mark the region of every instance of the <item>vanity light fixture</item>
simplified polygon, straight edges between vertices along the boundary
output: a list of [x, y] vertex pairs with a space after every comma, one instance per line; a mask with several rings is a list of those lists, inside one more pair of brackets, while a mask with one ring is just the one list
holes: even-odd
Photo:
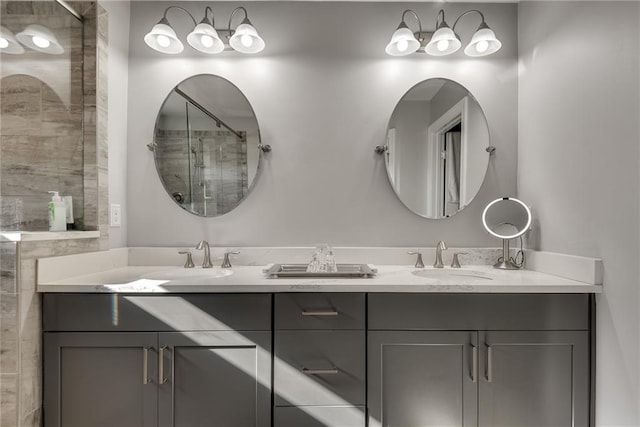
[[[440, 9], [436, 19], [436, 29], [433, 33], [423, 31], [420, 19], [413, 10], [405, 10], [402, 15], [402, 21], [392, 36], [391, 40], [385, 49], [386, 53], [392, 56], [405, 56], [417, 51], [426, 53], [433, 56], [444, 56], [449, 55], [459, 50], [462, 44], [460, 38], [455, 31], [457, 24], [463, 16], [474, 13], [481, 17], [481, 23], [464, 51], [467, 56], [475, 57], [486, 56], [497, 52], [501, 47], [501, 43], [496, 37], [494, 32], [487, 25], [483, 14], [478, 10], [468, 10], [459, 15], [451, 28], [446, 22], [444, 11]], [[413, 14], [418, 21], [419, 31], [413, 34], [404, 21], [407, 13]]]
[[49, 54], [60, 54], [64, 52], [64, 50], [53, 33], [47, 28], [41, 25], [36, 24], [32, 24], [27, 26], [24, 30], [16, 34], [16, 39], [22, 44], [36, 51]]
[[25, 52], [25, 50], [22, 45], [18, 42], [14, 34], [4, 26], [0, 26], [0, 52], [4, 53], [15, 54], [21, 54]]
[[[190, 12], [180, 6], [170, 6], [165, 9], [163, 17], [144, 37], [145, 43], [154, 50], [168, 54], [176, 54], [183, 51], [184, 47], [167, 19], [167, 12], [172, 9], [179, 9], [186, 13], [193, 21], [194, 29], [187, 37], [187, 41], [191, 47], [203, 53], [216, 54], [225, 50], [226, 46], [219, 34], [223, 34], [229, 41], [230, 48], [241, 53], [258, 53], [264, 49], [265, 43], [249, 20], [245, 7], [238, 7], [230, 14], [228, 28], [216, 30], [213, 11], [208, 5], [205, 9], [204, 17], [198, 24]], [[234, 16], [239, 11], [244, 12], [244, 19], [235, 30], [231, 29], [231, 23]], [[211, 11], [211, 20], [207, 17]]]

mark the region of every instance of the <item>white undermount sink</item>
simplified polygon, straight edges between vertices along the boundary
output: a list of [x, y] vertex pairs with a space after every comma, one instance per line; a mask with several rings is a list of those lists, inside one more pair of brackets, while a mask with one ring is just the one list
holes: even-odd
[[153, 271], [155, 272], [147, 273], [141, 277], [145, 279], [158, 280], [182, 280], [195, 279], [199, 280], [210, 279], [214, 279], [228, 276], [233, 274], [232, 269], [212, 268], [205, 269], [203, 268], [174, 268], [176, 269]]
[[482, 280], [494, 280], [488, 274], [480, 271], [457, 269], [426, 269], [420, 270], [411, 271], [414, 275], [435, 280], [451, 282], [457, 281]]

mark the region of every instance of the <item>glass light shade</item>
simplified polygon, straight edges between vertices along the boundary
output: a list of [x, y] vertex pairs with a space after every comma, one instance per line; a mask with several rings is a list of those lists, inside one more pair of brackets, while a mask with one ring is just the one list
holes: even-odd
[[384, 51], [389, 55], [394, 56], [405, 56], [415, 52], [419, 49], [420, 45], [419, 41], [415, 37], [412, 31], [403, 23], [399, 27], [393, 34], [391, 39]]
[[35, 24], [32, 24], [27, 26], [24, 30], [16, 34], [16, 39], [24, 45], [36, 51], [49, 54], [62, 54], [64, 50], [53, 33], [47, 28], [43, 26]]
[[443, 56], [451, 54], [460, 49], [461, 43], [458, 37], [452, 29], [445, 25], [437, 29], [434, 33], [431, 39], [425, 48], [425, 52], [433, 56]]
[[0, 26], [0, 53], [17, 54], [21, 54], [25, 52], [25, 50], [22, 45], [20, 45], [11, 31], [4, 27]]
[[147, 45], [151, 48], [162, 53], [171, 54], [176, 54], [182, 52], [184, 48], [183, 44], [177, 37], [176, 33], [164, 18], [160, 22], [153, 27], [150, 32], [145, 35], [144, 40]]
[[187, 39], [188, 43], [195, 49], [201, 52], [212, 54], [216, 54], [222, 52], [224, 49], [224, 44], [217, 34], [217, 32], [213, 26], [204, 22], [200, 22], [188, 36]]
[[236, 29], [229, 41], [230, 46], [235, 50], [242, 53], [257, 53], [261, 51], [265, 48], [265, 42], [258, 34], [255, 28], [251, 24], [248, 19], [245, 19]]
[[501, 48], [501, 42], [497, 39], [493, 30], [485, 26], [480, 28], [473, 36], [469, 44], [464, 51], [466, 55], [473, 57], [487, 56], [496, 52]]

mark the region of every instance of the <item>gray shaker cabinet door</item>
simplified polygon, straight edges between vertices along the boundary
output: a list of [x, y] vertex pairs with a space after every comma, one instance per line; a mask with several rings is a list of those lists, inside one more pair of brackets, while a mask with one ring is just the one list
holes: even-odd
[[157, 343], [157, 333], [44, 333], [44, 426], [49, 427], [157, 427], [157, 354], [155, 350]]
[[476, 342], [478, 333], [474, 331], [371, 331], [368, 336], [368, 371], [369, 427], [469, 427], [477, 425], [477, 385], [478, 371]]
[[589, 384], [588, 333], [581, 331], [541, 331], [497, 332], [481, 332], [481, 365], [479, 413], [480, 427], [585, 427], [589, 425]]
[[159, 427], [209, 427], [214, 426], [233, 427], [270, 427], [271, 420], [271, 333], [266, 331], [255, 332], [214, 331], [206, 332], [159, 333], [159, 423]]

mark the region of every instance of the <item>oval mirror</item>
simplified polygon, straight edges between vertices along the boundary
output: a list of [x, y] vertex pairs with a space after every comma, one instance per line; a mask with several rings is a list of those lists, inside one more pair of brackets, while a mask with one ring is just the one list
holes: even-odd
[[397, 196], [410, 210], [423, 217], [432, 219], [447, 218], [461, 210], [469, 204], [478, 192], [484, 180], [491, 150], [488, 125], [481, 107], [469, 91], [459, 84], [447, 79], [436, 78], [426, 80], [412, 87], [399, 101], [392, 114], [387, 131], [387, 142], [384, 148], [386, 168], [390, 182]]
[[257, 120], [249, 102], [237, 87], [222, 77], [211, 75], [196, 75], [185, 80], [176, 86], [165, 99], [156, 119], [153, 150], [157, 172], [167, 193], [180, 207], [193, 214], [209, 217], [225, 214], [239, 205], [249, 192], [258, 174], [261, 155], [260, 134]]
[[[503, 240], [503, 255], [494, 266], [495, 268], [506, 269], [516, 269], [521, 268], [523, 263], [518, 264], [514, 259], [510, 257], [509, 244], [509, 240], [515, 238], [520, 237], [528, 231], [531, 225], [532, 219], [531, 211], [525, 203], [518, 199], [505, 197], [490, 202], [485, 208], [482, 215], [482, 219], [484, 227], [490, 234]], [[519, 252], [523, 257], [522, 248]]]

